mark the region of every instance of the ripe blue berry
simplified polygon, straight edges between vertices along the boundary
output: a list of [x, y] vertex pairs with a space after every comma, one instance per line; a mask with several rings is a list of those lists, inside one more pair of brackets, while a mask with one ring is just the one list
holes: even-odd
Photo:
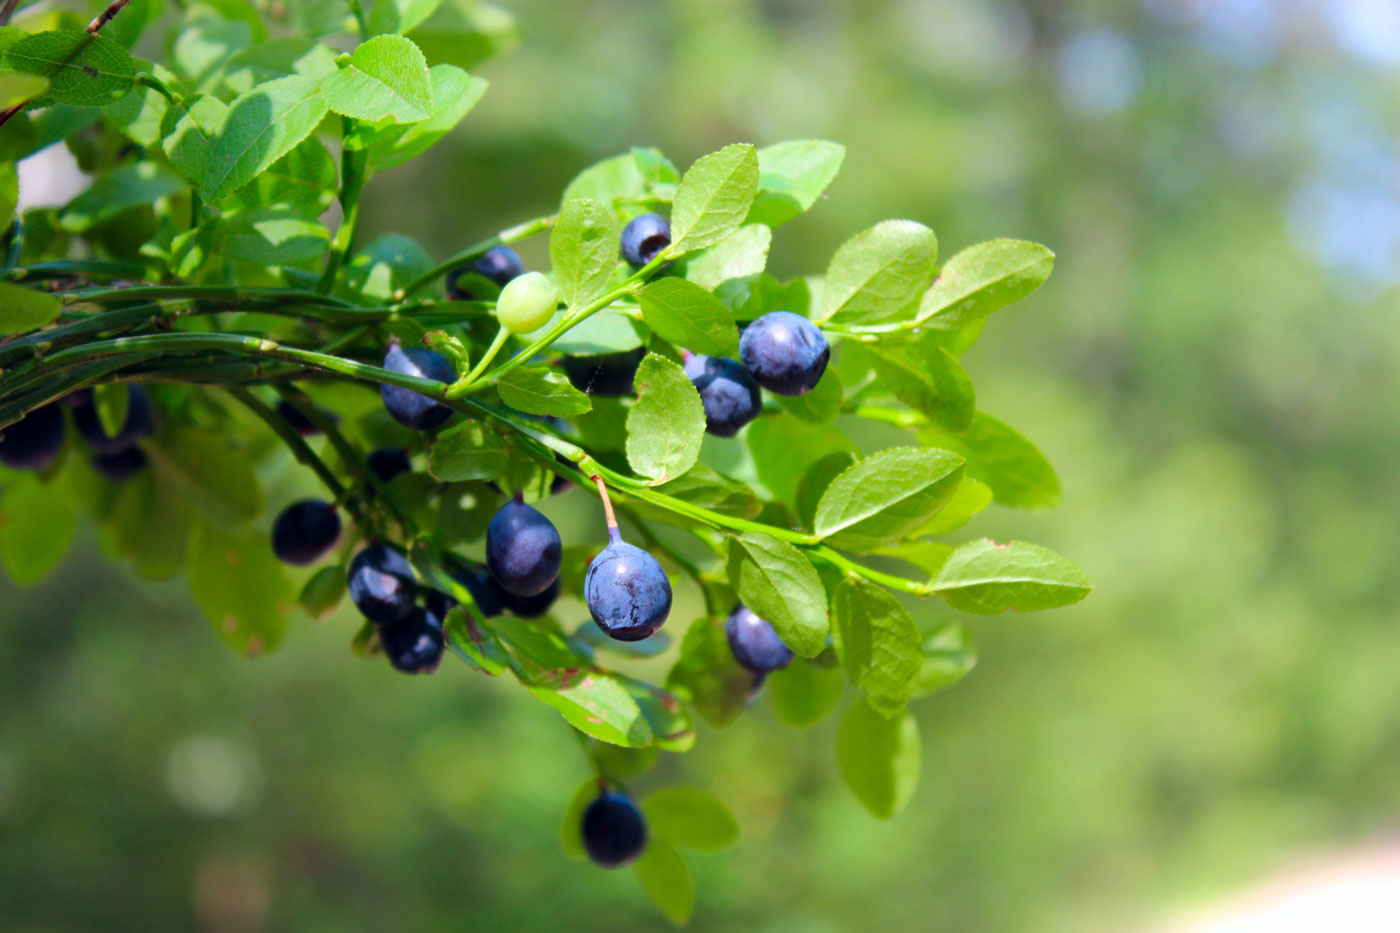
[[[381, 397], [389, 414], [402, 424], [413, 429], [426, 430], [436, 427], [452, 416], [451, 408], [423, 394], [401, 387], [380, 384]], [[434, 351], [424, 348], [403, 348], [395, 344], [390, 346], [383, 363], [384, 368], [403, 374], [449, 383], [456, 381], [456, 372], [449, 361]]]
[[600, 867], [615, 868], [624, 866], [635, 860], [645, 850], [648, 839], [647, 827], [643, 814], [626, 794], [605, 791], [593, 800], [584, 811], [581, 828], [582, 841], [591, 860]]
[[442, 630], [442, 619], [429, 610], [415, 606], [403, 620], [382, 626], [379, 630], [379, 639], [386, 656], [395, 669], [408, 674], [430, 673], [436, 670], [444, 653], [444, 640]]
[[36, 471], [45, 470], [54, 463], [63, 449], [64, 441], [64, 417], [60, 408], [54, 405], [48, 405], [29, 412], [20, 420], [0, 430], [0, 463], [13, 469]]
[[606, 634], [619, 641], [637, 641], [650, 637], [665, 621], [671, 608], [672, 594], [670, 583], [660, 564], [647, 551], [622, 541], [615, 533], [614, 539], [591, 563], [586, 574], [584, 589], [585, 601], [594, 620]]
[[638, 367], [646, 351], [640, 347], [633, 350], [614, 353], [588, 356], [566, 357], [562, 362], [565, 373], [574, 387], [591, 395], [626, 397], [635, 395], [634, 378]]
[[760, 317], [745, 329], [740, 339], [740, 359], [744, 367], [759, 385], [776, 393], [791, 396], [802, 395], [814, 388], [824, 372], [830, 357], [829, 343], [822, 331], [804, 317], [787, 311], [774, 311]]
[[289, 506], [276, 518], [272, 531], [272, 546], [277, 557], [285, 563], [300, 566], [314, 564], [335, 546], [341, 532], [341, 520], [333, 504], [317, 499], [305, 499]]
[[348, 591], [353, 602], [365, 617], [379, 625], [388, 625], [405, 618], [412, 609], [417, 592], [417, 585], [412, 569], [403, 553], [396, 548], [376, 541], [357, 554], [351, 562], [348, 571]]
[[731, 437], [760, 414], [762, 407], [761, 391], [740, 363], [727, 358], [695, 355], [686, 360], [683, 368], [699, 393], [705, 414], [707, 432], [722, 437]]
[[407, 472], [411, 469], [411, 464], [406, 451], [401, 448], [380, 448], [373, 451], [367, 456], [366, 463], [370, 471], [374, 473], [381, 481], [387, 483], [402, 473]]
[[545, 614], [557, 599], [561, 591], [561, 582], [557, 579], [540, 594], [528, 597], [518, 596], [502, 591], [501, 605], [515, 615], [524, 618], [536, 618]]
[[663, 250], [671, 244], [671, 229], [667, 219], [656, 213], [647, 213], [634, 218], [626, 225], [621, 234], [621, 252], [624, 259], [636, 269], [648, 264]]
[[74, 421], [76, 429], [96, 453], [105, 455], [118, 453], [132, 446], [140, 438], [151, 433], [153, 425], [150, 398], [143, 386], [128, 386], [128, 402], [127, 415], [122, 427], [115, 435], [108, 435], [98, 415], [95, 402], [91, 397], [74, 409]]
[[740, 665], [752, 672], [761, 676], [789, 665], [793, 659], [793, 653], [779, 637], [769, 622], [759, 617], [744, 605], [740, 604], [731, 612], [726, 624], [726, 635], [732, 654]]
[[[481, 613], [484, 617], [489, 618], [501, 615], [503, 602], [509, 597], [489, 575], [468, 567], [462, 566], [449, 569], [449, 575], [469, 592]], [[424, 600], [430, 611], [440, 618], [444, 618], [450, 610], [458, 605], [457, 601], [449, 595], [435, 590], [429, 590]]]
[[148, 459], [145, 453], [136, 445], [114, 454], [93, 456], [90, 463], [98, 473], [112, 481], [123, 481], [135, 475], [147, 466]]
[[462, 277], [469, 275], [479, 276], [503, 288], [510, 280], [523, 274], [525, 270], [519, 255], [510, 247], [502, 245], [492, 248], [471, 263], [454, 271], [449, 280], [448, 295], [451, 300], [466, 301], [486, 297], [476, 295], [471, 291], [470, 282]]
[[557, 531], [545, 516], [532, 507], [518, 500], [505, 503], [488, 524], [486, 548], [488, 569], [502, 589], [517, 596], [536, 596], [542, 593], [557, 579], [562, 559], [562, 544]]
[[[304, 414], [302, 410], [285, 399], [277, 404], [277, 412], [297, 433], [303, 436], [316, 436], [322, 433], [321, 429]], [[334, 413], [328, 412], [321, 413], [333, 425], [337, 423], [338, 419]]]

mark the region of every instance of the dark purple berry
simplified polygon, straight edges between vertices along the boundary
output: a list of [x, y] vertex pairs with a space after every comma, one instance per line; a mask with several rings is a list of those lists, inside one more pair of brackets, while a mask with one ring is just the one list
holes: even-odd
[[644, 815], [627, 795], [614, 792], [605, 792], [593, 800], [584, 811], [581, 827], [582, 842], [591, 860], [600, 867], [615, 868], [629, 864], [642, 854], [649, 840]]
[[314, 564], [335, 546], [341, 534], [341, 520], [333, 504], [317, 499], [305, 499], [289, 506], [276, 518], [272, 531], [272, 546], [277, 557], [285, 563], [300, 566]]
[[[442, 424], [452, 415], [452, 409], [441, 402], [409, 389], [381, 383], [381, 397], [390, 415], [403, 425], [418, 430], [428, 430]], [[437, 352], [424, 348], [403, 348], [395, 344], [390, 346], [383, 363], [384, 368], [399, 373], [447, 383], [455, 381], [456, 373], [451, 363]]]
[[634, 218], [626, 225], [621, 234], [621, 252], [624, 259], [634, 267], [639, 268], [648, 264], [658, 255], [671, 244], [671, 230], [668, 220], [657, 213], [647, 213]]
[[403, 620], [381, 626], [379, 630], [380, 642], [386, 656], [395, 669], [408, 674], [430, 673], [438, 669], [444, 650], [444, 642], [441, 619], [429, 610], [415, 606]]
[[137, 474], [147, 466], [148, 458], [138, 445], [114, 454], [93, 456], [91, 460], [92, 465], [98, 473], [112, 481], [123, 481]]
[[777, 634], [770, 623], [740, 603], [733, 611], [726, 622], [726, 635], [732, 653], [739, 665], [760, 676], [790, 665], [794, 655]]
[[126, 418], [121, 429], [114, 435], [108, 435], [99, 418], [95, 401], [91, 398], [74, 408], [74, 423], [78, 432], [97, 454], [115, 454], [133, 446], [138, 439], [151, 433], [153, 429], [152, 408], [149, 395], [142, 386], [128, 386], [128, 406]]
[[557, 579], [540, 594], [533, 596], [519, 596], [502, 591], [501, 605], [515, 615], [524, 618], [536, 618], [546, 614], [561, 593], [561, 582]]
[[383, 482], [388, 483], [401, 473], [408, 472], [411, 468], [410, 460], [406, 451], [401, 448], [379, 448], [369, 454], [366, 461], [368, 468]]
[[786, 311], [773, 311], [760, 317], [745, 329], [740, 339], [740, 359], [744, 367], [759, 385], [781, 395], [795, 396], [804, 394], [816, 386], [826, 368], [830, 355], [829, 341], [818, 327], [802, 316]]
[[635, 394], [634, 380], [637, 369], [646, 352], [642, 347], [632, 350], [600, 355], [567, 357], [562, 360], [563, 368], [572, 385], [579, 390], [595, 396], [631, 397]]
[[637, 641], [647, 638], [663, 625], [671, 609], [672, 593], [668, 578], [659, 563], [644, 550], [615, 538], [591, 563], [586, 573], [584, 589], [585, 601], [594, 620], [607, 635], [619, 641]]
[[761, 391], [743, 367], [736, 361], [720, 357], [693, 355], [684, 364], [685, 372], [695, 386], [700, 396], [706, 419], [706, 431], [721, 437], [731, 437], [761, 414], [762, 406]]
[[63, 449], [64, 441], [64, 417], [60, 407], [51, 404], [31, 411], [18, 421], [0, 430], [0, 462], [12, 469], [35, 471], [45, 470], [54, 463]]
[[536, 596], [543, 592], [557, 579], [562, 559], [562, 544], [557, 531], [545, 516], [532, 507], [519, 501], [506, 502], [492, 518], [487, 529], [487, 565], [491, 574], [504, 590], [518, 596]]
[[351, 599], [365, 617], [379, 625], [387, 625], [405, 618], [412, 609], [417, 592], [417, 584], [411, 567], [403, 553], [396, 548], [376, 541], [361, 551], [352, 559], [348, 571], [348, 588]]
[[479, 276], [501, 287], [525, 272], [524, 266], [518, 254], [510, 247], [502, 245], [488, 250], [473, 262], [454, 271], [449, 278], [448, 295], [451, 300], [466, 301], [482, 297], [472, 294], [469, 282], [462, 277], [470, 275]]

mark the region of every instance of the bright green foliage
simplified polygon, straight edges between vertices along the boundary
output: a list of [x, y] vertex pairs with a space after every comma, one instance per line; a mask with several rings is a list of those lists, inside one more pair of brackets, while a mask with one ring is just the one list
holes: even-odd
[[[516, 41], [509, 13], [471, 0], [298, 0], [274, 11], [238, 0], [179, 8], [135, 0], [99, 31], [0, 29], [0, 100], [26, 106], [1, 132], [0, 214], [6, 226], [0, 312], [0, 426], [91, 386], [99, 425], [112, 437], [129, 419], [129, 384], [143, 384], [153, 407], [133, 476], [112, 478], [62, 404], [66, 444], [43, 474], [0, 471], [0, 562], [12, 580], [31, 585], [55, 568], [87, 515], [106, 554], [152, 581], [183, 576], [216, 635], [245, 656], [272, 651], [310, 617], [335, 626], [346, 600], [345, 565], [364, 541], [386, 539], [407, 552], [419, 583], [457, 601], [442, 623], [446, 651], [499, 688], [533, 696], [581, 733], [595, 772], [566, 808], [562, 845], [578, 856], [580, 812], [602, 783], [645, 780], [662, 757], [694, 747], [700, 721], [726, 728], [766, 689], [782, 725], [805, 729], [848, 703], [836, 733], [840, 769], [858, 800], [879, 818], [894, 816], [915, 793], [920, 738], [907, 704], [953, 685], [977, 660], [963, 624], [913, 602], [937, 595], [951, 609], [976, 615], [1053, 608], [1084, 598], [1090, 585], [1069, 561], [1035, 544], [943, 541], [993, 505], [1040, 509], [1059, 502], [1059, 480], [1032, 441], [981, 410], [962, 356], [994, 312], [1029, 295], [1050, 273], [1054, 255], [1037, 244], [1002, 239], [966, 247], [939, 269], [937, 236], [915, 220], [882, 221], [836, 248], [824, 276], [781, 278], [767, 270], [775, 229], [819, 204], [845, 158], [844, 146], [822, 140], [730, 145], [695, 160], [684, 174], [658, 149], [635, 148], [581, 170], [563, 190], [558, 212], [493, 232], [456, 204], [433, 205], [462, 235], [459, 254], [437, 258], [404, 232], [363, 241], [357, 228], [360, 194], [378, 173], [415, 158], [456, 128], [488, 88], [467, 69]], [[489, 520], [512, 493], [539, 505], [563, 479], [580, 514], [603, 484], [629, 541], [655, 554], [670, 577], [676, 609], [665, 631], [639, 644], [610, 641], [577, 610], [588, 565], [604, 541], [603, 525], [563, 524], [562, 602], [539, 617], [487, 616], [454, 572], [478, 555]], [[802, 396], [765, 395], [763, 412], [733, 439], [707, 434], [702, 399], [681, 365], [685, 352], [737, 358], [742, 327], [776, 309], [811, 317], [831, 343], [831, 362], [813, 390]], [[653, 840], [634, 870], [643, 890], [672, 922], [685, 923], [695, 907], [695, 884], [681, 851], [718, 852], [741, 836], [725, 805], [703, 791], [671, 787], [641, 797]], [[338, 507], [345, 530], [321, 567], [289, 569], [272, 556], [267, 529], [298, 481]], [[66, 205], [15, 216], [16, 160], [64, 142], [93, 183]], [[769, 621], [798, 658], [763, 681], [734, 661], [724, 621], [739, 602]], [[442, 279], [497, 246], [548, 236], [548, 263], [500, 286], [479, 276], [446, 301]], [[582, 392], [565, 360], [644, 349], [630, 395]], [[642, 271], [619, 262], [618, 231], [644, 211], [669, 216], [673, 243]], [[387, 415], [377, 390], [386, 384], [431, 395], [453, 410], [451, 421], [412, 433]], [[379, 368], [388, 343], [435, 349], [454, 367], [450, 386]], [[414, 467], [384, 482], [367, 468], [375, 448], [403, 449]], [[324, 438], [303, 439], [277, 410], [279, 400], [313, 413]], [[379, 653], [374, 627], [355, 623], [344, 634], [355, 654]], [[169, 58], [144, 62], [125, 51], [137, 41]]]

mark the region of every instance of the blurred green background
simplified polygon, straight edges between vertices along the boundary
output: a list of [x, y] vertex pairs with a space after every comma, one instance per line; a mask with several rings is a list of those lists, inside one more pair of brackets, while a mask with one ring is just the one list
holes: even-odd
[[[889, 824], [870, 819], [842, 786], [833, 757], [834, 720], [802, 734], [780, 728], [765, 703], [641, 783], [686, 780], [715, 792], [738, 814], [745, 838], [729, 855], [697, 857], [697, 930], [1099, 931], [1141, 929], [1316, 849], [1374, 840], [1400, 824], [1400, 635], [1396, 627], [1400, 427], [1392, 406], [1400, 370], [1400, 161], [1397, 156], [1400, 12], [1385, 0], [648, 0], [513, 1], [521, 45], [480, 69], [493, 86], [457, 134], [423, 158], [375, 180], [362, 221], [365, 238], [394, 229], [418, 237], [437, 257], [552, 206], [575, 171], [634, 144], [657, 144], [681, 164], [728, 141], [823, 137], [847, 144], [846, 165], [822, 205], [777, 232], [769, 268], [781, 276], [821, 271], [838, 243], [884, 217], [912, 217], [937, 230], [944, 254], [997, 235], [1041, 240], [1059, 253], [1055, 276], [1029, 301], [997, 316], [965, 360], [985, 409], [1024, 430], [1058, 466], [1065, 505], [1046, 515], [992, 510], [974, 530], [1042, 542], [1081, 564], [1097, 585], [1085, 604], [1043, 615], [973, 620], [982, 661], [964, 683], [915, 707], [924, 735], [924, 779], [909, 810]], [[301, 624], [282, 651], [253, 663], [230, 654], [198, 618], [182, 585], [139, 586], [88, 544], [38, 590], [0, 589], [0, 925], [7, 929], [633, 930], [663, 927], [628, 873], [607, 874], [560, 855], [558, 819], [587, 766], [566, 726], [547, 708], [450, 660], [434, 678], [406, 678], [347, 652], [353, 619]], [[588, 500], [555, 503], [565, 538]]]

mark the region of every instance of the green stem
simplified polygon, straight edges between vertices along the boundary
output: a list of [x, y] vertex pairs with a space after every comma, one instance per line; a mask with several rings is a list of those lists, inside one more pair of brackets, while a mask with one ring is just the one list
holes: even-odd
[[370, 31], [361, 1], [362, 0], [349, 0], [349, 5], [357, 23], [361, 36], [361, 41], [367, 41], [371, 36]]
[[533, 219], [502, 231], [455, 254], [411, 282], [395, 296], [400, 302], [407, 299], [464, 263], [477, 258], [495, 246], [513, 244], [549, 229], [553, 224], [557, 215], [548, 215]]
[[[368, 173], [368, 151], [362, 148], [345, 148], [341, 152], [341, 190], [339, 198], [342, 208], [342, 222], [332, 242], [328, 255], [326, 269], [318, 285], [317, 292], [328, 295], [334, 284], [336, 275], [352, 245], [358, 213], [359, 202]], [[347, 139], [354, 133], [355, 121], [348, 117], [342, 117], [342, 138]], [[368, 32], [358, 0], [352, 0], [353, 7], [367, 38]]]
[[467, 375], [459, 379], [451, 388], [448, 393], [449, 397], [456, 398], [466, 394], [473, 382], [477, 380], [499, 353], [511, 335], [510, 331], [501, 325], [492, 342], [482, 357], [470, 371]]
[[245, 388], [224, 388], [227, 392], [262, 420], [279, 436], [299, 462], [313, 470], [337, 502], [344, 502], [357, 524], [362, 524], [362, 517], [357, 503], [346, 498], [344, 486], [324, 462], [311, 448], [300, 434], [274, 409], [266, 404]]
[[147, 273], [146, 267], [136, 264], [91, 260], [57, 260], [20, 267], [16, 266], [0, 271], [0, 277], [8, 281], [35, 281], [79, 277], [121, 279], [140, 279]]

